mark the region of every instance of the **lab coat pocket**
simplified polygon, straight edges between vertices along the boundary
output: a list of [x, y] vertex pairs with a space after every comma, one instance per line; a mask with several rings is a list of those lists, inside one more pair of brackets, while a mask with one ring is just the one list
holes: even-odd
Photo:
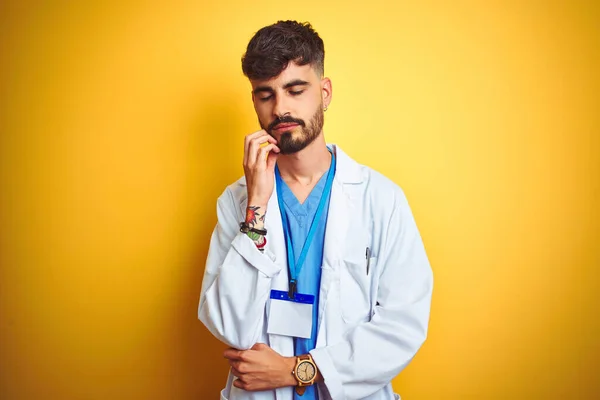
[[341, 312], [344, 322], [352, 325], [368, 321], [371, 316], [371, 280], [373, 276], [373, 272], [377, 259], [375, 256], [368, 259], [362, 259], [361, 261], [347, 260], [342, 261], [340, 268], [340, 290]]

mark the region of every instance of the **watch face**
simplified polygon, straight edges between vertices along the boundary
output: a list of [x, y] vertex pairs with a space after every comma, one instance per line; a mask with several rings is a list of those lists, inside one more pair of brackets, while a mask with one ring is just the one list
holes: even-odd
[[303, 361], [298, 365], [297, 372], [297, 376], [299, 380], [304, 382], [308, 382], [313, 379], [314, 376], [316, 372], [314, 367], [313, 364], [308, 361]]

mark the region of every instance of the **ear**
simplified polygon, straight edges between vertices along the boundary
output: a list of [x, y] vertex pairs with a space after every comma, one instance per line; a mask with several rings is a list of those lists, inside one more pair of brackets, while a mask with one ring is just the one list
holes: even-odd
[[322, 99], [324, 108], [327, 108], [331, 102], [332, 98], [332, 84], [330, 79], [328, 78], [322, 78], [321, 83], [321, 87]]

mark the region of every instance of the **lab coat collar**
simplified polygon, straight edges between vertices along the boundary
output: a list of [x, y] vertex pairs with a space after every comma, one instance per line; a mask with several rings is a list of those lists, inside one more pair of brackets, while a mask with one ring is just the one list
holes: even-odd
[[334, 144], [328, 145], [334, 149], [336, 156], [336, 168], [335, 179], [344, 184], [358, 184], [364, 182], [364, 176], [360, 165], [346, 154], [340, 147]]

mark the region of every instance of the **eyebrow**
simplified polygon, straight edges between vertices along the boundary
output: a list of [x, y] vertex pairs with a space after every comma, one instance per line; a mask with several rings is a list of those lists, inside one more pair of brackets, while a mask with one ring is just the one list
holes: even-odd
[[[283, 89], [287, 89], [296, 86], [306, 86], [310, 85], [310, 83], [306, 81], [299, 79], [297, 79], [287, 83], [283, 86]], [[273, 93], [274, 89], [270, 86], [258, 86], [251, 92], [255, 95], [262, 92]]]
[[310, 85], [310, 83], [306, 81], [298, 79], [297, 79], [288, 83], [283, 86], [284, 89], [287, 89], [291, 87], [298, 86], [305, 86]]

